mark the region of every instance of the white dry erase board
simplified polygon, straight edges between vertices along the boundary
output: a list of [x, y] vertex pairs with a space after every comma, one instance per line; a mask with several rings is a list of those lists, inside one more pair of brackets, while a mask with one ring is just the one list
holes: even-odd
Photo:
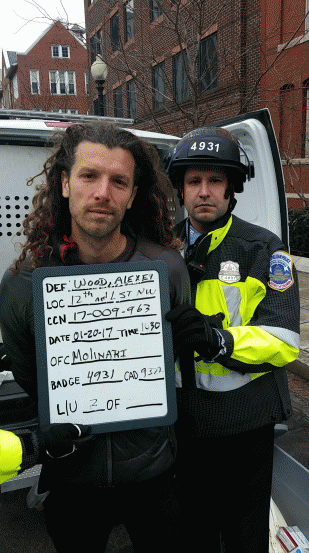
[[39, 401], [39, 425], [67, 422], [90, 425], [92, 433], [97, 433], [173, 424], [177, 417], [174, 364], [170, 323], [164, 319], [170, 307], [168, 269], [163, 261], [39, 268], [32, 275], [33, 291]]

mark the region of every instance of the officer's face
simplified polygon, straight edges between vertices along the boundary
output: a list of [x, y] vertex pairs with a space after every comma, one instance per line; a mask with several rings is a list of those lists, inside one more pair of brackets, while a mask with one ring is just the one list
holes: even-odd
[[228, 180], [225, 173], [215, 167], [208, 167], [207, 169], [196, 167], [192, 167], [187, 170], [184, 177], [184, 203], [189, 215], [191, 223], [195, 229], [200, 232], [204, 232], [210, 223], [222, 217], [227, 211], [230, 199], [225, 197], [225, 192], [228, 185]]
[[62, 178], [62, 193], [64, 197], [69, 199], [69, 207], [72, 218], [72, 239], [78, 242], [88, 236], [98, 240], [118, 240], [120, 233], [120, 225], [127, 209], [131, 207], [137, 189], [134, 185], [134, 158], [130, 152], [119, 147], [110, 149], [101, 144], [84, 141], [76, 147], [74, 163], [72, 167], [70, 177], [63, 171]]

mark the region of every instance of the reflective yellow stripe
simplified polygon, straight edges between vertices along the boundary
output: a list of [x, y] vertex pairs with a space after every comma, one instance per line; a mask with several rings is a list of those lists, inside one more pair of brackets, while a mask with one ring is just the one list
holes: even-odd
[[22, 461], [22, 448], [20, 440], [16, 435], [10, 432], [4, 430], [0, 430], [0, 484], [7, 480], [16, 476], [20, 469], [20, 465]]
[[[206, 363], [201, 360], [202, 361], [197, 361], [195, 362], [196, 372], [200, 373], [201, 374], [212, 374], [218, 376], [224, 376], [229, 374], [233, 371], [231, 371], [225, 367], [218, 363]], [[266, 373], [250, 373], [250, 376], [252, 380], [258, 377], [259, 376], [261, 376]]]
[[208, 254], [212, 251], [222, 242], [226, 235], [229, 230], [232, 223], [232, 215], [229, 220], [225, 226], [208, 233], [212, 235], [211, 237], [211, 241], [210, 246], [208, 250]]
[[218, 363], [207, 363], [201, 360], [199, 361], [195, 361], [196, 372], [200, 374], [212, 374], [218, 376], [223, 376], [229, 374], [231, 371], [220, 364]]
[[256, 364], [256, 360], [260, 358], [261, 362], [266, 361], [277, 367], [281, 367], [295, 360], [298, 355], [298, 349], [291, 346], [259, 327], [255, 326], [253, 327], [247, 326], [245, 327], [231, 327], [227, 330], [233, 335], [234, 340], [237, 345], [231, 357], [247, 364]]

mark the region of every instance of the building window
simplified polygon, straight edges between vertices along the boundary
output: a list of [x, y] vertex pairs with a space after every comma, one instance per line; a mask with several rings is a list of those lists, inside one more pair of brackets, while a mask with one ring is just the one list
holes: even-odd
[[90, 48], [91, 64], [95, 61], [97, 53], [103, 56], [103, 36], [102, 29], [100, 29], [95, 35], [90, 38]]
[[297, 103], [295, 101], [295, 90], [293, 84], [289, 83], [280, 88], [280, 94], [279, 114], [280, 120], [279, 147], [282, 158], [292, 157], [293, 154], [291, 150], [294, 146], [293, 141], [294, 136], [296, 136], [294, 126], [296, 121], [295, 115], [295, 111], [297, 107]]
[[110, 22], [110, 28], [111, 42], [112, 52], [116, 51], [119, 47], [119, 16], [118, 12], [111, 17]]
[[133, 79], [127, 82], [127, 103], [128, 117], [131, 118], [135, 119], [137, 116], [137, 89], [135, 81]]
[[303, 84], [303, 119], [304, 123], [303, 142], [301, 157], [309, 158], [309, 78]]
[[18, 85], [17, 74], [15, 74], [15, 75], [12, 82], [13, 86], [13, 99], [16, 100], [18, 99], [19, 94], [18, 89]]
[[89, 87], [89, 73], [87, 72], [85, 72], [85, 94], [88, 95], [89, 95], [90, 92]]
[[114, 116], [117, 117], [123, 117], [123, 108], [122, 93], [122, 89], [123, 88], [119, 87], [115, 89], [114, 89], [113, 93], [114, 105]]
[[124, 22], [125, 42], [127, 42], [134, 37], [134, 0], [129, 0], [125, 3], [124, 8]]
[[30, 76], [31, 90], [31, 94], [40, 94], [40, 89], [39, 74], [39, 70], [30, 70]]
[[150, 21], [154, 21], [155, 20], [161, 15], [162, 15], [162, 10], [161, 1], [160, 3], [154, 0], [150, 0]]
[[50, 84], [50, 90], [51, 94], [61, 94], [76, 95], [76, 86], [75, 71], [61, 71], [55, 70], [49, 72]]
[[52, 57], [57, 58], [69, 58], [70, 56], [70, 51], [69, 46], [65, 45], [53, 45], [52, 48]]
[[218, 34], [214, 33], [201, 40], [199, 49], [198, 60], [199, 89], [199, 92], [203, 92], [217, 87], [217, 35]]
[[189, 99], [189, 85], [188, 78], [185, 67], [184, 58], [187, 55], [185, 51], [183, 51], [173, 57], [173, 73], [174, 93], [174, 97], [177, 102], [183, 101]]
[[161, 109], [165, 103], [165, 69], [164, 62], [153, 67], [152, 74], [153, 98], [153, 109], [156, 110]]

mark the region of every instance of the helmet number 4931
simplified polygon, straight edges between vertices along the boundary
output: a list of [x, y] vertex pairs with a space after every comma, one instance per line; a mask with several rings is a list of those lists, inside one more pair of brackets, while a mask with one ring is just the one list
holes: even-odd
[[196, 141], [191, 145], [190, 149], [193, 150], [197, 150], [202, 151], [206, 149], [209, 151], [213, 151], [214, 149], [217, 153], [219, 150], [219, 143], [214, 144], [213, 142], [207, 142], [207, 143], [204, 141], [196, 142]]

